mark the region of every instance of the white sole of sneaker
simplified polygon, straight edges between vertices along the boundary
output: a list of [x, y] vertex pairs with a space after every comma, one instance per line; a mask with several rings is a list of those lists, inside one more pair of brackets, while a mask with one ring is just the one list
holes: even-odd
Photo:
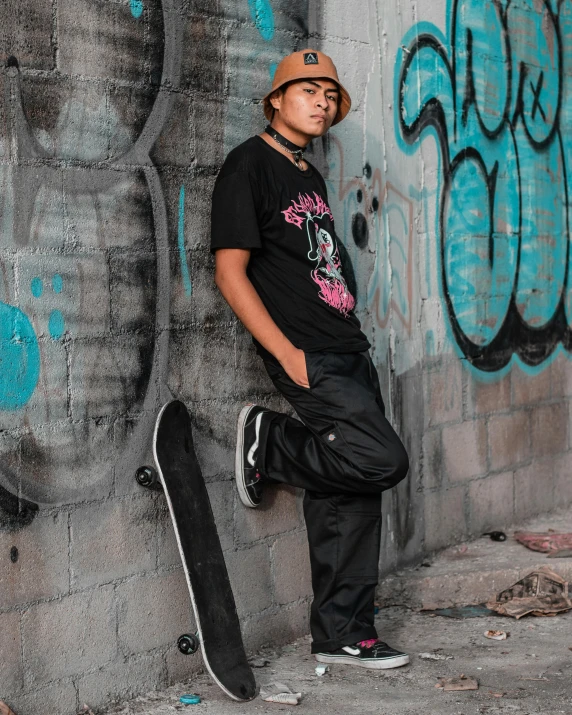
[[377, 659], [367, 660], [348, 655], [342, 656], [315, 654], [316, 661], [326, 664], [341, 664], [354, 665], [369, 669], [389, 669], [398, 667], [409, 664], [410, 660], [408, 655], [404, 655], [397, 657], [388, 658], [384, 660]]
[[238, 492], [243, 505], [250, 508], [256, 508], [258, 505], [252, 502], [245, 487], [244, 472], [244, 459], [243, 455], [244, 443], [244, 425], [250, 412], [256, 405], [246, 405], [241, 411], [238, 418], [236, 447], [235, 458], [235, 478]]

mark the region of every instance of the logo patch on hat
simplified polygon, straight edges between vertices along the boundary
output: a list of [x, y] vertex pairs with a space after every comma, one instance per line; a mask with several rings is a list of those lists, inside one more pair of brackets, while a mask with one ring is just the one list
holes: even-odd
[[308, 53], [304, 53], [304, 64], [307, 65], [314, 64], [318, 64], [318, 57], [316, 53], [310, 52]]

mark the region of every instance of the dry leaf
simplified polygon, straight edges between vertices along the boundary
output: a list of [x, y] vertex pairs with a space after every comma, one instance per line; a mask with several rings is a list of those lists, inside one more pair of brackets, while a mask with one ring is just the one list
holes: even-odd
[[11, 709], [4, 701], [0, 701], [0, 715], [15, 715], [14, 713]]

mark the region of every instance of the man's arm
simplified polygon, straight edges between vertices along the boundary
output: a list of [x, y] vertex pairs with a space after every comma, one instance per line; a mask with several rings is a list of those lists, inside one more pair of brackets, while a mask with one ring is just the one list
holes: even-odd
[[221, 248], [216, 251], [215, 258], [216, 263], [215, 282], [225, 299], [239, 319], [256, 340], [278, 360], [291, 379], [300, 386], [309, 388], [304, 352], [293, 345], [277, 326], [268, 312], [246, 273], [251, 250], [230, 248]]

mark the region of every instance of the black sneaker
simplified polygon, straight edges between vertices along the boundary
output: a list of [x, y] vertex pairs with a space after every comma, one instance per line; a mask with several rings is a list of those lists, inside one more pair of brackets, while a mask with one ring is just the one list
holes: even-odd
[[256, 462], [258, 454], [261, 421], [269, 411], [257, 405], [248, 405], [241, 410], [238, 420], [236, 453], [235, 458], [235, 474], [238, 491], [242, 502], [246, 507], [256, 508], [261, 502], [264, 480], [256, 468]]
[[346, 646], [331, 652], [325, 652], [314, 654], [318, 662], [330, 664], [339, 663], [358, 666], [371, 669], [389, 669], [409, 664], [409, 655], [392, 648], [380, 640], [372, 639], [363, 641], [351, 646]]

